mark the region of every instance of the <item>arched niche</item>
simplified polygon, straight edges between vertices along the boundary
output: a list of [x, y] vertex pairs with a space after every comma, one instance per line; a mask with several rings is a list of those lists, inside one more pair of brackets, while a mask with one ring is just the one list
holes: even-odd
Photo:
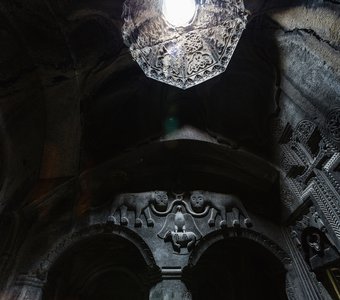
[[122, 236], [111, 234], [100, 234], [83, 239], [75, 243], [61, 254], [51, 266], [48, 272], [46, 284], [43, 289], [43, 294], [42, 299], [47, 300], [52, 300], [76, 299], [80, 300], [99, 299], [148, 299], [149, 289], [154, 283], [156, 271], [149, 265], [144, 256], [135, 244]]
[[231, 300], [254, 299], [269, 300], [273, 299], [282, 300], [287, 300], [286, 274], [289, 268], [290, 260], [283, 250], [274, 243], [260, 234], [247, 230], [236, 233], [219, 231], [208, 235], [194, 251], [191, 255], [189, 266], [184, 270], [184, 280], [192, 295], [192, 299], [196, 300], [205, 299], [226, 299]]

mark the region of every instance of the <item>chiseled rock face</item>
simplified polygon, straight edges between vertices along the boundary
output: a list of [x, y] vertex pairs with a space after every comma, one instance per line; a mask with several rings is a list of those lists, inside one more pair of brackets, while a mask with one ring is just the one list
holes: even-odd
[[272, 18], [279, 23], [282, 28], [277, 35], [278, 44], [281, 56], [281, 63], [282, 73], [301, 95], [309, 101], [321, 114], [326, 115], [336, 106], [339, 106], [340, 84], [340, 24], [339, 20], [340, 16], [340, 10], [339, 5], [325, 5], [321, 7], [300, 7], [288, 9], [284, 11], [272, 14]]
[[340, 15], [339, 8], [335, 5], [326, 5], [319, 7], [296, 7], [287, 9], [283, 11], [272, 13], [271, 18], [277, 22], [283, 27], [285, 31], [304, 30], [313, 32], [326, 43], [331, 44], [334, 48], [339, 49], [340, 47], [340, 26], [339, 19]]

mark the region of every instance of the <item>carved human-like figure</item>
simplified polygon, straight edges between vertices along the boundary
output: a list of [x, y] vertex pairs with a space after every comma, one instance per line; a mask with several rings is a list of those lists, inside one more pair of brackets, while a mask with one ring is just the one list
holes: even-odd
[[234, 195], [228, 194], [229, 195], [224, 194], [202, 191], [191, 191], [190, 203], [192, 208], [194, 212], [198, 213], [202, 212], [207, 205], [208, 205], [212, 208], [210, 217], [208, 221], [209, 226], [215, 226], [215, 221], [217, 213], [220, 213], [221, 219], [220, 226], [227, 226], [226, 216], [226, 212], [230, 211], [233, 213], [233, 217], [232, 224], [234, 228], [240, 226], [240, 213], [244, 218], [244, 222], [245, 226], [249, 227], [253, 226], [251, 220], [242, 203], [239, 198]]
[[126, 214], [128, 210], [135, 211], [135, 226], [138, 227], [142, 226], [142, 221], [141, 216], [142, 212], [146, 218], [148, 226], [154, 226], [154, 221], [152, 218], [149, 207], [151, 203], [155, 205], [159, 210], [166, 210], [168, 203], [168, 197], [166, 192], [162, 191], [151, 191], [153, 192], [131, 193], [125, 193], [117, 195], [113, 201], [111, 208], [110, 216], [108, 217], [108, 221], [117, 224], [116, 217], [115, 219], [114, 215], [119, 207], [121, 215], [120, 223], [123, 225], [128, 225], [128, 219]]

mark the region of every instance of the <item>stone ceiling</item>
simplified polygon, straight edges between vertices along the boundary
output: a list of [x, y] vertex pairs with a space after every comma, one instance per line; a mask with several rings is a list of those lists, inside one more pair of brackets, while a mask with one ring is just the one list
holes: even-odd
[[172, 131], [188, 125], [209, 133], [224, 145], [235, 145], [266, 159], [270, 158], [272, 149], [271, 126], [280, 109], [279, 101], [283, 82], [288, 81], [309, 100], [307, 104], [325, 111], [324, 107], [339, 100], [339, 8], [338, 1], [310, 1], [306, 4], [290, 1], [249, 1], [244, 4], [254, 14], [244, 33], [227, 71], [222, 75], [191, 89], [183, 91], [146, 78], [132, 58], [120, 38], [122, 0], [51, 1], [47, 0], [24, 1], [20, 0], [0, 0], [0, 156], [0, 211], [11, 201], [9, 208], [19, 205], [23, 199], [33, 198], [88, 169], [115, 157], [128, 150], [158, 139]]

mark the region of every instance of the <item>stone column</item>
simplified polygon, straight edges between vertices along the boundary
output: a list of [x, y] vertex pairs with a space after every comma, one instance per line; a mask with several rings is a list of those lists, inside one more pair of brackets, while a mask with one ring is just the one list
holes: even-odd
[[190, 292], [183, 281], [181, 280], [182, 276], [182, 269], [178, 269], [162, 268], [162, 281], [158, 283], [153, 287], [151, 288], [150, 293], [149, 300], [177, 300], [179, 299], [184, 300], [191, 300], [192, 297]]

